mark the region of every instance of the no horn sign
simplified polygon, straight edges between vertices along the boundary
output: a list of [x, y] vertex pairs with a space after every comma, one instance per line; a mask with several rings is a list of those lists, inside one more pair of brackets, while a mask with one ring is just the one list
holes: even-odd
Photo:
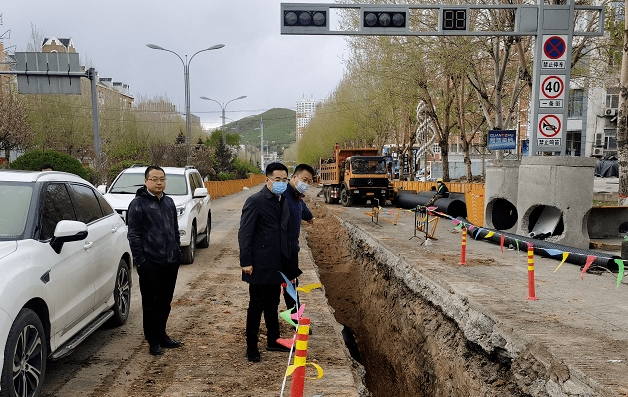
[[539, 115], [540, 119], [539, 126], [539, 132], [542, 136], [547, 138], [560, 137], [562, 126], [562, 114], [548, 114], [544, 115]]

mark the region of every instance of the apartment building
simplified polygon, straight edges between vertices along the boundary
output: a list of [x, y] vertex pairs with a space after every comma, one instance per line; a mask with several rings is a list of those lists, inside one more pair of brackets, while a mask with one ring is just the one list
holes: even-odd
[[315, 114], [317, 101], [312, 98], [308, 99], [303, 98], [297, 102], [296, 111], [296, 141], [299, 141], [303, 135], [304, 130], [314, 116]]

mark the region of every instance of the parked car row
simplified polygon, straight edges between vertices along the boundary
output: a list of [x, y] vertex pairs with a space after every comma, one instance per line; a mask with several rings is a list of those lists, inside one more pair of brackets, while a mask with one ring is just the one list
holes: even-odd
[[[130, 312], [132, 256], [127, 238], [126, 211], [138, 188], [144, 184], [144, 167], [133, 167], [122, 172], [105, 194], [78, 176], [62, 172], [0, 171], [0, 396], [40, 396], [48, 359], [58, 359], [69, 354], [87, 337], [106, 322], [116, 326], [126, 323]], [[166, 191], [177, 204], [184, 262], [191, 264], [194, 260], [196, 247], [208, 247], [211, 225], [210, 199], [197, 170], [192, 167], [180, 168], [165, 168], [168, 182]]]

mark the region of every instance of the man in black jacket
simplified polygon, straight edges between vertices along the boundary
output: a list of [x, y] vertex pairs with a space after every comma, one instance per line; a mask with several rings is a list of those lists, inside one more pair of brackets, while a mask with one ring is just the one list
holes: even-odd
[[263, 313], [267, 330], [267, 340], [266, 351], [290, 351], [275, 341], [280, 337], [277, 309], [279, 305], [281, 284], [284, 280], [279, 272], [283, 272], [288, 278], [292, 279], [298, 276], [298, 267], [292, 268], [289, 263], [291, 252], [289, 237], [290, 212], [288, 204], [281, 194], [286, 190], [288, 179], [288, 171], [284, 164], [271, 162], [266, 168], [266, 185], [258, 192], [249, 197], [243, 206], [238, 237], [240, 252], [240, 263], [243, 281], [249, 283], [249, 306], [247, 311], [246, 334], [247, 350], [246, 355], [249, 361], [256, 362], [260, 361], [260, 354], [258, 350], [258, 335], [262, 313]]
[[[305, 191], [309, 188], [309, 184], [313, 182], [313, 176], [315, 173], [312, 167], [306, 164], [300, 164], [295, 167], [294, 173], [287, 186], [287, 188], [283, 195], [289, 205], [290, 213], [290, 232], [289, 230], [291, 249], [291, 254], [290, 263], [292, 267], [298, 268], [298, 254], [300, 250], [299, 239], [302, 220], [312, 224], [314, 218], [303, 199]], [[294, 300], [286, 291], [284, 286], [284, 291], [283, 295], [288, 309], [294, 308], [291, 313], [296, 313], [298, 309]], [[290, 278], [295, 290], [298, 286], [298, 280]], [[302, 273], [299, 269], [298, 274]]]
[[142, 302], [144, 335], [149, 344], [149, 352], [153, 355], [163, 354], [162, 348], [178, 348], [181, 342], [171, 339], [166, 333], [166, 325], [174, 292], [181, 254], [180, 247], [180, 237], [176, 209], [173, 199], [165, 195], [166, 179], [164, 170], [157, 166], [148, 166], [145, 172], [145, 186], [138, 189], [136, 196], [130, 204], [127, 217], [128, 223], [128, 238], [134, 261], [137, 265]]

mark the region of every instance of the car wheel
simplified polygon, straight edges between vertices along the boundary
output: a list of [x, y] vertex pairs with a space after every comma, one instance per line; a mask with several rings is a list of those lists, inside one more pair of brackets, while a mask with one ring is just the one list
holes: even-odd
[[198, 243], [198, 247], [201, 248], [205, 248], [209, 247], [210, 242], [211, 226], [211, 211], [208, 212], [207, 225], [205, 235], [205, 237]]
[[196, 245], [196, 237], [197, 235], [195, 226], [192, 227], [190, 238], [190, 243], [187, 247], [182, 247], [182, 255], [183, 263], [187, 264], [191, 264], [194, 262]]
[[347, 188], [343, 187], [341, 191], [340, 198], [341, 204], [346, 207], [350, 207], [352, 205], [353, 201], [352, 197], [351, 197]]
[[44, 382], [47, 352], [47, 341], [41, 321], [35, 312], [27, 308], [23, 308], [19, 313], [10, 329], [4, 354], [3, 370], [0, 378], [2, 394], [4, 396], [39, 396]]
[[131, 287], [131, 278], [129, 266], [124, 259], [120, 259], [116, 277], [114, 292], [114, 305], [113, 307], [114, 315], [110, 318], [109, 323], [113, 326], [119, 326], [123, 324], [127, 321], [130, 311]]

